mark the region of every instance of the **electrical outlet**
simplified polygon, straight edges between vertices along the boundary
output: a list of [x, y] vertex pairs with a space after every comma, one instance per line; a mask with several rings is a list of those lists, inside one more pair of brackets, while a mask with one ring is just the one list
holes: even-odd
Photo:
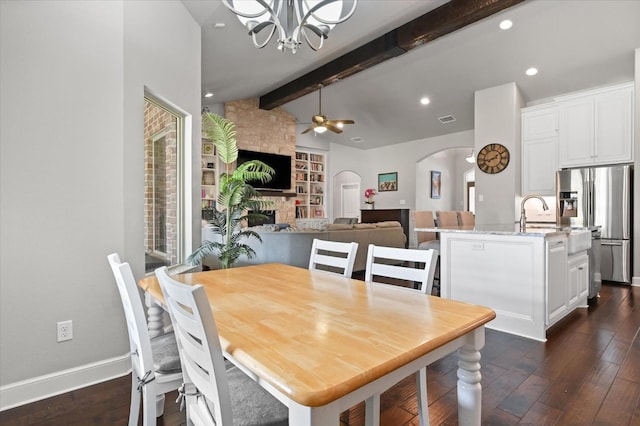
[[62, 321], [57, 323], [57, 342], [61, 342], [69, 340], [73, 338], [72, 320], [68, 320], [66, 321]]

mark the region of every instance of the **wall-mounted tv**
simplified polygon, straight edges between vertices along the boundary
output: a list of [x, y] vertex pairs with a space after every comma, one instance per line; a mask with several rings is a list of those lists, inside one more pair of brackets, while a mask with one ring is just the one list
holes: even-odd
[[275, 169], [275, 173], [270, 181], [263, 183], [259, 181], [253, 181], [247, 182], [256, 189], [269, 190], [287, 190], [291, 189], [291, 168], [292, 160], [291, 156], [276, 154], [258, 152], [246, 150], [239, 150], [237, 163], [240, 164], [250, 160], [259, 160]]

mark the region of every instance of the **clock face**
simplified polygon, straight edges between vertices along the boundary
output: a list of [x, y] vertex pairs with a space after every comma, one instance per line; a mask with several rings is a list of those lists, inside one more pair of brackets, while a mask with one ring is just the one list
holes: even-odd
[[501, 144], [495, 143], [487, 145], [481, 149], [477, 156], [477, 163], [479, 168], [484, 172], [490, 174], [495, 174], [504, 170], [508, 165], [510, 157], [507, 148]]

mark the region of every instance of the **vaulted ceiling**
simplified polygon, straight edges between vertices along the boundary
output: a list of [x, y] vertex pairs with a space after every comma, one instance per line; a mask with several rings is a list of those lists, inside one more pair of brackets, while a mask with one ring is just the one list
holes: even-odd
[[[329, 132], [314, 136], [323, 140], [366, 149], [473, 129], [473, 97], [475, 91], [515, 81], [527, 102], [538, 101], [560, 94], [633, 79], [634, 48], [640, 48], [640, 0], [580, 0], [568, 1], [526, 0], [404, 53], [332, 83], [323, 89], [322, 110], [331, 118], [350, 118], [356, 121], [338, 135]], [[223, 103], [230, 100], [262, 97], [294, 80], [304, 76], [357, 48], [445, 4], [443, 0], [360, 0], [354, 17], [332, 30], [322, 49], [316, 53], [304, 45], [296, 54], [278, 52], [274, 41], [262, 49], [256, 49], [237, 18], [218, 1], [182, 0], [202, 28], [202, 89], [214, 91], [214, 98], [203, 99], [203, 105]], [[281, 105], [298, 119], [301, 131], [318, 111], [318, 93], [312, 92]], [[497, 26], [503, 19], [513, 20], [513, 27], [505, 32]], [[443, 125], [437, 118], [452, 114], [457, 121]], [[532, 77], [525, 76], [525, 69], [537, 67], [540, 73]], [[430, 105], [422, 106], [419, 101], [424, 95], [430, 98]], [[225, 24], [224, 29], [214, 29], [214, 24]], [[483, 4], [481, 0], [473, 0], [465, 3]], [[361, 138], [362, 142], [354, 142], [352, 138]]]

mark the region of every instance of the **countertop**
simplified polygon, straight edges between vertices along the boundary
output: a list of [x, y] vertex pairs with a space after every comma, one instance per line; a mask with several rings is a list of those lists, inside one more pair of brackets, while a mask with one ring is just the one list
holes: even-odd
[[422, 228], [415, 228], [415, 232], [439, 232], [462, 233], [501, 235], [521, 236], [532, 237], [544, 237], [567, 236], [571, 229], [568, 227], [559, 227], [550, 224], [549, 226], [533, 225], [527, 226], [524, 231], [520, 231], [519, 224], [509, 225], [486, 224], [482, 225], [478, 225], [472, 226], [440, 227]]

